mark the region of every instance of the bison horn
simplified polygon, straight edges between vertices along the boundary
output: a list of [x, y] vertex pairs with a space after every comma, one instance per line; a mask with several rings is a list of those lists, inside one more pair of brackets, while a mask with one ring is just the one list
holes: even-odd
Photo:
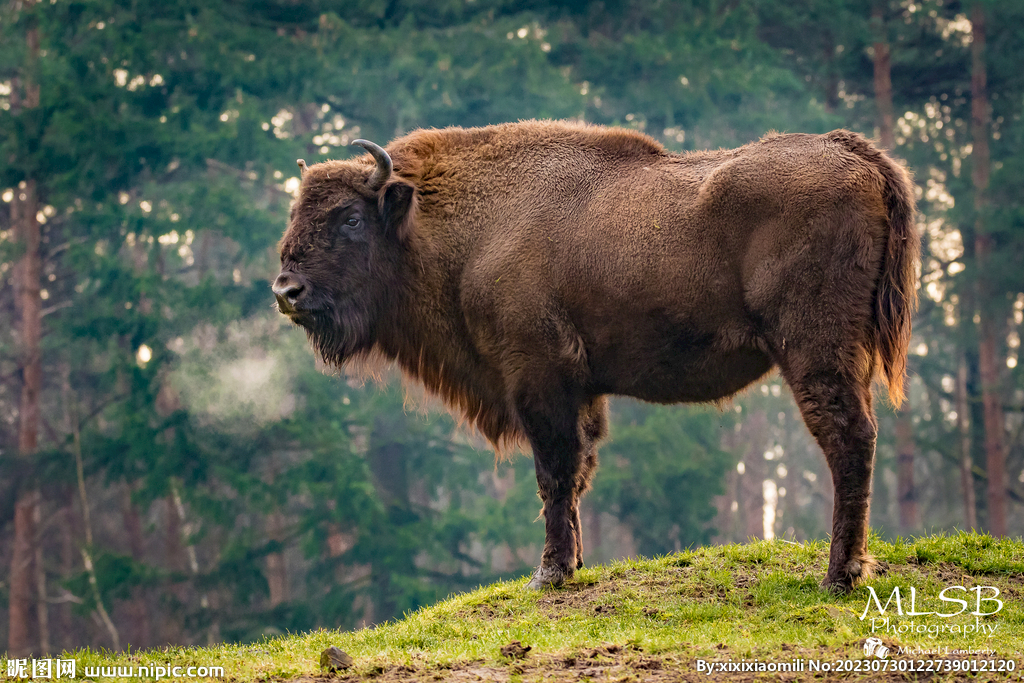
[[375, 160], [377, 164], [377, 170], [368, 182], [370, 189], [377, 190], [381, 188], [391, 175], [393, 167], [392, 160], [386, 151], [378, 145], [372, 142], [363, 139], [353, 140], [351, 144], [359, 146], [368, 151]]
[[300, 176], [304, 176], [308, 168], [304, 159], [297, 159], [297, 164], [300, 170]]

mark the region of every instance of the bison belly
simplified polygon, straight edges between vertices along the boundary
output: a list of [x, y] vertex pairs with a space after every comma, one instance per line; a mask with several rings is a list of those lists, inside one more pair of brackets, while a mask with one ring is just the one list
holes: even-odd
[[690, 324], [669, 321], [666, 316], [651, 312], [640, 319], [631, 317], [595, 336], [588, 351], [595, 392], [624, 395], [648, 401], [665, 403], [714, 401], [728, 397], [761, 377], [772, 368], [772, 361], [748, 331], [726, 326], [714, 332], [702, 330]]

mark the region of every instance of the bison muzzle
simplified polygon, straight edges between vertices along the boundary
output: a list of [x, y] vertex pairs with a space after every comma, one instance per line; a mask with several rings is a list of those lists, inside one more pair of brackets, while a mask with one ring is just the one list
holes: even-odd
[[901, 402], [913, 310], [919, 240], [914, 230], [914, 190], [905, 169], [856, 133], [772, 135], [737, 149], [677, 154], [635, 131], [567, 123], [534, 121], [472, 129], [419, 130], [394, 141], [387, 148], [356, 140], [369, 154], [353, 159], [306, 166], [280, 249], [282, 270], [273, 287], [281, 312], [303, 327], [324, 363], [339, 367], [354, 358], [373, 355], [394, 361], [483, 433], [500, 450], [525, 441], [532, 449], [546, 524], [546, 543], [531, 588], [561, 584], [584, 562], [579, 505], [597, 466], [597, 444], [606, 433], [606, 395], [617, 394], [654, 402], [712, 402], [727, 398], [778, 367], [830, 466], [835, 490], [830, 558], [824, 587], [847, 592], [874, 564], [867, 547], [869, 504], [877, 425], [872, 408], [871, 379], [881, 369], [895, 405]]

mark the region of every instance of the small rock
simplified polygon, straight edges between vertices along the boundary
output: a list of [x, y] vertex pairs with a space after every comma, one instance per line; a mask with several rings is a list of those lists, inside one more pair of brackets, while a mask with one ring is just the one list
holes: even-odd
[[524, 659], [526, 655], [532, 648], [532, 646], [523, 646], [520, 641], [514, 641], [500, 649], [502, 655], [514, 659]]
[[351, 667], [354, 661], [352, 657], [334, 645], [322, 651], [320, 659], [320, 665], [322, 669], [326, 669], [330, 672], [333, 672]]

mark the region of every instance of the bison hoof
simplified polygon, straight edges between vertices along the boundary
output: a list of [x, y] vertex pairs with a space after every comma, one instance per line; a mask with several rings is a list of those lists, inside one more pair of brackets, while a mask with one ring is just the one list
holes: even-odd
[[566, 573], [556, 567], [542, 566], [536, 570], [536, 571], [529, 583], [527, 584], [527, 588], [533, 590], [541, 590], [548, 587], [557, 587], [561, 585], [566, 578]]
[[843, 595], [851, 593], [853, 589], [853, 578], [848, 576], [834, 577], [826, 576], [821, 585], [823, 589], [838, 595]]
[[858, 579], [866, 579], [871, 577], [874, 560], [868, 556], [862, 559], [852, 559], [841, 569], [837, 571], [830, 570], [822, 583], [823, 588], [837, 594], [847, 594], [851, 592]]

